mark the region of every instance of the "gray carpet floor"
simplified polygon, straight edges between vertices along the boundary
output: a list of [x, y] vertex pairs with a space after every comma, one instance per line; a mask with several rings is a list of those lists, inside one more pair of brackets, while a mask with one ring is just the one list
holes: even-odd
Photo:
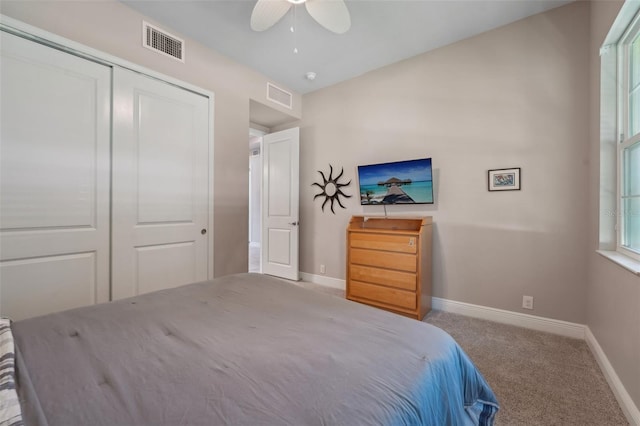
[[582, 425], [629, 425], [585, 341], [493, 322], [433, 310], [424, 321], [437, 326], [451, 334], [473, 361], [491, 386], [498, 398], [501, 408], [496, 420], [496, 425]]
[[[460, 345], [474, 362], [496, 394], [501, 406], [495, 423], [499, 426], [569, 426], [574, 425], [615, 426], [628, 424], [588, 346], [584, 341], [439, 311], [433, 311], [423, 320], [447, 331]], [[303, 287], [344, 298], [344, 291], [307, 282], [298, 282]]]

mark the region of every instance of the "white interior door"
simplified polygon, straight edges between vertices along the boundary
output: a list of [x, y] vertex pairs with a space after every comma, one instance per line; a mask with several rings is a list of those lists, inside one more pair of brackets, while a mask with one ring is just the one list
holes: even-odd
[[16, 320], [109, 300], [109, 175], [111, 69], [107, 67], [4, 32], [0, 32], [0, 76], [1, 80], [0, 133], [0, 314]]
[[268, 274], [292, 280], [299, 280], [299, 155], [299, 127], [265, 135], [262, 142], [263, 169], [262, 212], [262, 272]]
[[209, 198], [212, 194], [209, 185], [211, 165], [209, 158], [210, 147], [209, 126], [209, 102], [208, 98], [143, 75], [121, 69], [114, 68], [114, 122], [112, 196], [113, 227], [112, 236], [112, 298], [117, 299], [207, 279], [211, 256], [209, 252]]

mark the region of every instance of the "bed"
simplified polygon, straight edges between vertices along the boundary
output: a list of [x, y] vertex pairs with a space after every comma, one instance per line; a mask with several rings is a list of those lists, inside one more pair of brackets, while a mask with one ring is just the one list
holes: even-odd
[[492, 390], [461, 348], [446, 332], [428, 324], [303, 288], [281, 280], [257, 274], [239, 274], [126, 299], [15, 322], [10, 326], [15, 341], [17, 390], [25, 425], [426, 425], [492, 425], [499, 406]]

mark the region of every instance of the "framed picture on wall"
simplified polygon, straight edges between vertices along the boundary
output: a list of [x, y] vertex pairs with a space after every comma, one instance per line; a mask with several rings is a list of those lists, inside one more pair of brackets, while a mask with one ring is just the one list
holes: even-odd
[[521, 168], [511, 168], [507, 169], [500, 169], [488, 170], [488, 191], [499, 191], [520, 190], [521, 187], [520, 182], [520, 176]]

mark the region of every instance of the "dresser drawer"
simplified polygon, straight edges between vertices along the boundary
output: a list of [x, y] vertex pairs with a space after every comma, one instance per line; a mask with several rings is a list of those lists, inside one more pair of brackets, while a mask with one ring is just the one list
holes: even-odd
[[350, 283], [350, 295], [354, 297], [366, 299], [411, 310], [416, 309], [417, 304], [416, 299], [416, 294], [412, 292], [375, 285], [352, 280]]
[[386, 252], [364, 249], [352, 248], [350, 251], [350, 263], [355, 264], [378, 267], [410, 272], [417, 272], [417, 260], [415, 255], [402, 253]]
[[411, 291], [415, 291], [417, 287], [417, 279], [415, 273], [404, 272], [359, 265], [353, 264], [350, 268], [350, 278], [354, 280], [377, 284], [379, 284]]
[[360, 248], [380, 250], [415, 254], [417, 251], [418, 237], [414, 235], [392, 235], [365, 233], [352, 232], [350, 236], [350, 246], [353, 248]]

